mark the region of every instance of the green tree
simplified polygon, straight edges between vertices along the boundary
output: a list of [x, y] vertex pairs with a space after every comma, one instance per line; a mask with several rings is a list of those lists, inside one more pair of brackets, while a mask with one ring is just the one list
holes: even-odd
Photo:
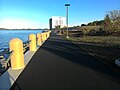
[[85, 24], [81, 24], [81, 26], [88, 26]]

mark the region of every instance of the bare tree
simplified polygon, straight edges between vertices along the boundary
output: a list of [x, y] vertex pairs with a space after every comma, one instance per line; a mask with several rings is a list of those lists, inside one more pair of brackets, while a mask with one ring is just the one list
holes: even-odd
[[107, 35], [109, 33], [107, 32], [112, 32], [111, 27], [112, 29], [111, 25], [112, 27], [112, 22], [108, 14], [107, 14], [104, 19], [104, 28]]
[[110, 17], [112, 24], [113, 29], [120, 29], [120, 10], [112, 10], [114, 11], [109, 11], [108, 14], [109, 18]]

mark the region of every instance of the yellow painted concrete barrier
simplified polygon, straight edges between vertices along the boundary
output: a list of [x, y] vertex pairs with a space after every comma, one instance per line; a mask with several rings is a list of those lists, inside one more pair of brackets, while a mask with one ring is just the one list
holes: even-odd
[[45, 33], [43, 33], [44, 40], [45, 42]]
[[47, 32], [45, 32], [45, 40], [47, 40]]
[[48, 39], [50, 36], [50, 31], [48, 31]]
[[45, 35], [45, 33], [42, 33], [42, 42], [44, 42], [46, 40]]
[[45, 34], [45, 38], [47, 41], [47, 31]]
[[46, 42], [46, 33], [44, 33], [44, 39]]
[[49, 37], [49, 32], [47, 32], [47, 40]]
[[47, 40], [50, 36], [51, 31], [49, 31], [41, 33], [42, 41], [43, 42]]
[[9, 44], [10, 46], [10, 51], [13, 51], [11, 57], [11, 66], [13, 70], [15, 70], [20, 69], [24, 67], [24, 59], [23, 48], [23, 44], [22, 40], [21, 40], [17, 38], [13, 39], [12, 39]]
[[46, 32], [46, 41], [48, 38], [48, 32]]
[[48, 37], [50, 37], [50, 35], [51, 31], [48, 31]]
[[49, 32], [47, 32], [47, 38], [49, 38]]
[[37, 45], [41, 46], [42, 45], [42, 41], [41, 34], [39, 32], [37, 35]]
[[42, 42], [44, 42], [44, 40], [43, 33], [41, 33]]
[[36, 35], [34, 34], [30, 34], [29, 37], [30, 44], [29, 45], [29, 50], [32, 51], [36, 51], [37, 50], [36, 43]]

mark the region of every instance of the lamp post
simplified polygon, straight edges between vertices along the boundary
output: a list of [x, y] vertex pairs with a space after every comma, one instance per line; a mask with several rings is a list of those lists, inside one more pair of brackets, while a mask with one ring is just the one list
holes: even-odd
[[69, 4], [65, 4], [66, 8], [66, 18], [67, 30], [67, 37], [65, 38], [69, 38], [68, 33], [68, 7], [71, 5]]

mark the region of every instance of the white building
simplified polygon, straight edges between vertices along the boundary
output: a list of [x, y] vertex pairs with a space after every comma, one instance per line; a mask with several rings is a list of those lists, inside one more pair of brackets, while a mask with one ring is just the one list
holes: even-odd
[[56, 16], [52, 16], [51, 20], [50, 18], [49, 21], [50, 29], [54, 29], [56, 26], [60, 26], [61, 28], [66, 26], [66, 17]]

